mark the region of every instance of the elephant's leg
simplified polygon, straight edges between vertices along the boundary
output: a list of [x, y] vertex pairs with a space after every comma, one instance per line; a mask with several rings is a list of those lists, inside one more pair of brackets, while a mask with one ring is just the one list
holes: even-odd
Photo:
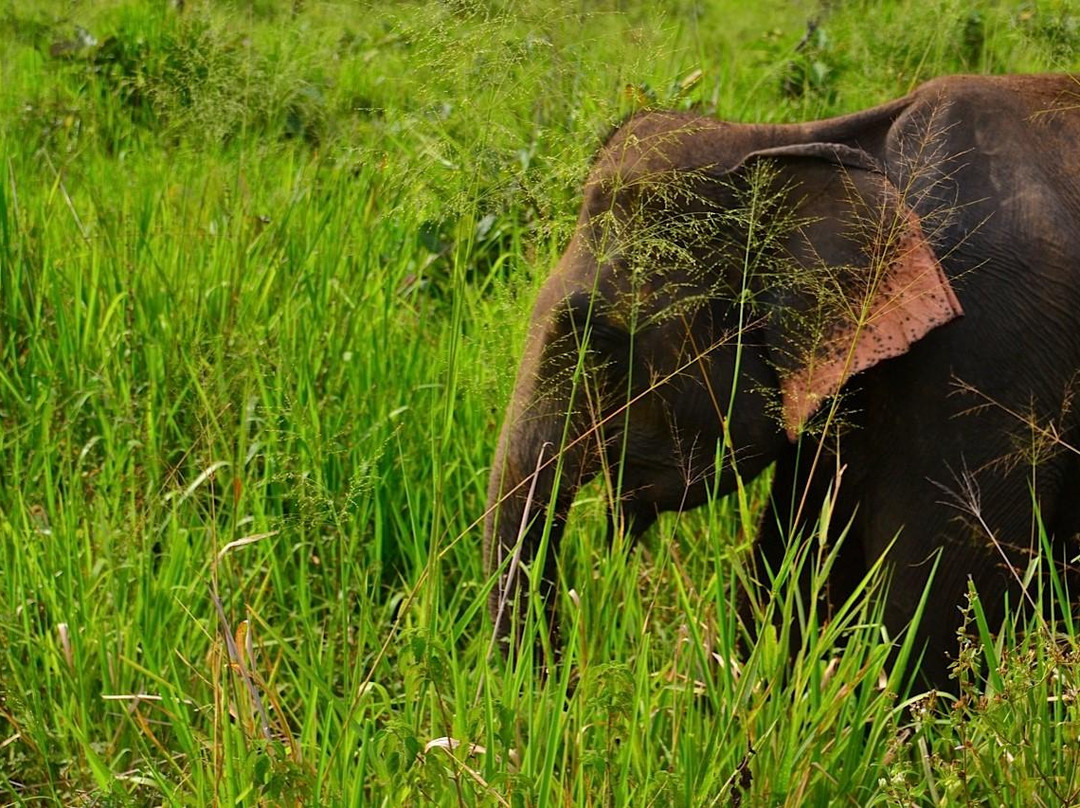
[[[801, 450], [794, 448], [779, 459], [775, 467], [769, 506], [763, 515], [754, 547], [754, 576], [759, 588], [759, 606], [766, 607], [777, 574], [783, 566], [791, 541], [816, 542], [822, 507], [833, 483], [833, 461], [824, 454], [815, 460], [815, 446], [807, 441]], [[866, 573], [866, 567], [857, 537], [848, 536], [830, 574], [827, 591], [814, 593], [812, 581], [816, 554], [797, 553], [796, 557], [805, 557], [798, 571], [798, 581], [785, 583], [787, 587], [795, 586], [805, 615], [814, 596], [825, 599], [818, 605], [824, 608], [827, 615], [831, 605], [843, 603]], [[747, 593], [742, 593], [740, 600], [740, 619], [752, 639], [756, 636], [757, 616]], [[847, 524], [852, 511], [841, 497], [835, 502], [830, 521], [833, 536]], [[797, 614], [789, 629], [790, 648], [793, 655], [802, 647], [803, 639]], [[773, 615], [777, 629], [782, 629], [783, 610], [778, 603]]]
[[[888, 486], [889, 475], [882, 475], [883, 483], [867, 492], [868, 509], [860, 515], [868, 541], [868, 553], [877, 554], [889, 545], [890, 588], [884, 615], [885, 624], [892, 637], [899, 638], [915, 616], [925, 591], [926, 605], [918, 626], [915, 653], [922, 654], [918, 684], [956, 692], [958, 687], [950, 672], [959, 647], [958, 631], [962, 626], [969, 585], [974, 584], [989, 625], [995, 633], [1005, 614], [1006, 600], [1011, 610], [1027, 611], [1030, 602], [1019, 583], [1025, 576], [1033, 554], [1041, 551], [1031, 507], [1030, 469], [1017, 468], [1004, 473], [991, 466], [966, 481], [943, 482], [942, 472], [922, 469], [892, 479], [932, 481], [920, 485]], [[1047, 530], [1055, 533], [1054, 516], [1068, 510], [1076, 500], [1064, 492], [1065, 466], [1055, 458], [1038, 467], [1036, 485]], [[1054, 546], [1057, 559], [1066, 554], [1065, 547]], [[1034, 594], [1034, 581], [1028, 593]], [[933, 579], [926, 592], [932, 571]]]
[[618, 500], [609, 507], [607, 530], [607, 543], [609, 548], [613, 546], [618, 536], [628, 539], [627, 546], [632, 547], [641, 536], [648, 531], [657, 520], [659, 515], [657, 508], [649, 503], [642, 503], [630, 498]]
[[[1067, 458], [1066, 469], [1061, 482], [1058, 501], [1051, 518], [1044, 510], [1043, 517], [1055, 540], [1062, 545], [1059, 557], [1064, 556], [1066, 562], [1075, 558], [1080, 547], [1080, 499], [1080, 457], [1071, 456]], [[1075, 564], [1067, 563], [1065, 568], [1071, 579], [1079, 576]], [[1076, 435], [1080, 430], [1076, 428], [1070, 438], [1075, 446]], [[1071, 591], [1080, 591], [1070, 586]]]

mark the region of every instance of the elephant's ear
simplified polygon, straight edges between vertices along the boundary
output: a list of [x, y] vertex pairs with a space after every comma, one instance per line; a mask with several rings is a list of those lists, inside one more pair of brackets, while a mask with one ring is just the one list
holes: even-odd
[[826, 398], [835, 395], [850, 376], [905, 352], [931, 330], [962, 315], [962, 309], [916, 215], [869, 154], [840, 144], [812, 143], [765, 150], [749, 155], [741, 168], [745, 170], [766, 159], [775, 166], [769, 185], [782, 187], [787, 204], [794, 206], [791, 232], [784, 237], [795, 271], [783, 274], [777, 299], [780, 304], [768, 327], [769, 349], [781, 379], [783, 422], [789, 438], [793, 440]]

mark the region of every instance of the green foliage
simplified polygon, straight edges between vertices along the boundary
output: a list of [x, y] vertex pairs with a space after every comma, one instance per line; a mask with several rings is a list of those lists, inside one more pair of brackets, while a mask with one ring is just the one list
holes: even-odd
[[[762, 491], [662, 521], [645, 552], [608, 552], [599, 496], [581, 498], [562, 553], [566, 657], [552, 672], [493, 656], [479, 546], [488, 469], [535, 289], [564, 246], [591, 156], [619, 119], [644, 106], [694, 108], [741, 121], [786, 121], [852, 111], [898, 95], [938, 73], [1075, 68], [1080, 10], [1066, 2], [960, 3], [955, 0], [738, 4], [544, 1], [368, 4], [289, 0], [83, 3], [8, 0], [0, 10], [0, 728], [0, 803], [83, 805], [415, 805], [655, 805], [1067, 803], [1077, 798], [1076, 684], [1080, 669], [1073, 636], [1011, 622], [1000, 639], [971, 598], [969, 631], [958, 642], [961, 699], [936, 706], [877, 687], [889, 669], [876, 598], [856, 597], [827, 626], [794, 583], [805, 568], [825, 574], [836, 555], [815, 537], [795, 543], [772, 585], [777, 594], [756, 645], [740, 650], [735, 609]], [[786, 625], [810, 629], [791, 663]], [[1059, 582], [1040, 595], [1068, 607]]]

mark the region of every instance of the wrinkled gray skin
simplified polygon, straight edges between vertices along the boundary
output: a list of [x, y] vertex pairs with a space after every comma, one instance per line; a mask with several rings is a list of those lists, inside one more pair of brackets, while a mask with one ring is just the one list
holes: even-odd
[[[527, 577], [508, 563], [516, 551], [525, 566], [535, 561], [547, 516], [555, 520], [543, 564], [544, 598], [552, 605], [559, 537], [574, 494], [607, 464], [623, 484], [616, 509], [639, 534], [663, 511], [697, 507], [713, 487], [722, 495], [735, 487], [730, 451], [716, 481], [716, 445], [727, 428], [739, 476], [748, 481], [775, 462], [771, 504], [757, 535], [755, 568], [761, 584], [782, 558], [786, 538], [816, 516], [839, 463], [845, 466], [831, 525], [852, 524], [830, 581], [830, 599], [839, 604], [893, 540], [885, 622], [894, 634], [912, 618], [937, 552], [942, 554], [919, 635], [926, 647], [921, 670], [928, 683], [948, 688], [948, 666], [970, 578], [995, 618], [1006, 594], [1017, 604], [1017, 584], [1003, 562], [1003, 552], [1023, 571], [1034, 541], [1031, 484], [1059, 557], [1074, 557], [1080, 509], [1080, 465], [1074, 451], [1044, 451], [1034, 473], [1030, 461], [1000, 462], [1032, 437], [1019, 415], [1034, 414], [1070, 445], [1080, 445], [1079, 410], [1067, 401], [1080, 365], [1080, 85], [1070, 77], [947, 77], [925, 84], [905, 98], [850, 116], [798, 125], [732, 124], [681, 114], [639, 113], [613, 134], [594, 161], [575, 236], [538, 297], [525, 352], [492, 467], [485, 535], [486, 569], [501, 574], [489, 605], [500, 635], [512, 645]], [[876, 245], [856, 244], [852, 198], [871, 203], [894, 188], [918, 219], [964, 313], [935, 325], [907, 349], [844, 380], [840, 402], [844, 429], [829, 428], [819, 459], [813, 429], [793, 440], [778, 413], [780, 383], [799, 367], [799, 325], [785, 313], [816, 310], [806, 285], [742, 277], [746, 229], [722, 213], [746, 205], [754, 167], [765, 161], [775, 170], [769, 188], [781, 188], [805, 226], [783, 244], [760, 250], [794, 258], [786, 272], [808, 271], [813, 260], [865, 266]], [[671, 242], [685, 241], [685, 255], [663, 266], [671, 250], [637, 255], [647, 225], [667, 229]], [[755, 296], [736, 369], [735, 333], [740, 325], [736, 293], [745, 286]], [[693, 190], [683, 195], [648, 192], [675, 178]], [[956, 504], [965, 489], [977, 492], [978, 518]], [[683, 235], [679, 214], [712, 226]], [[557, 492], [553, 462], [542, 463], [565, 443]], [[584, 381], [570, 382], [585, 344]], [[650, 264], [644, 282], [635, 282], [630, 267]], [[618, 412], [629, 390], [635, 399], [627, 414]], [[696, 295], [704, 300], [681, 310], [672, 307]]]

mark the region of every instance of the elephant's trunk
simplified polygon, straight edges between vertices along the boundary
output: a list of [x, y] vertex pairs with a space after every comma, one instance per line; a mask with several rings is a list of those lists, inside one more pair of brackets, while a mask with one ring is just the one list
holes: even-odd
[[484, 537], [485, 568], [488, 574], [498, 576], [489, 598], [489, 609], [495, 623], [495, 636], [516, 649], [527, 613], [529, 585], [535, 586], [545, 608], [550, 636], [556, 639], [555, 594], [558, 546], [567, 513], [578, 488], [598, 471], [597, 441], [592, 430], [595, 420], [580, 403], [588, 399], [578, 388], [583, 326], [582, 318], [574, 322], [575, 306], [560, 305], [534, 318], [533, 328], [501, 434], [490, 479]]

